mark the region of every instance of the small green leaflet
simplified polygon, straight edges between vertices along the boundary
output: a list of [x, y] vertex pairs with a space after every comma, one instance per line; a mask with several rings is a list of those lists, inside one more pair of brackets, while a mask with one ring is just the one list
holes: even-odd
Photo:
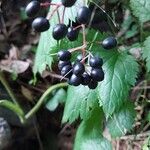
[[71, 123], [80, 116], [81, 119], [86, 119], [90, 117], [91, 111], [96, 105], [97, 107], [98, 101], [98, 96], [96, 91], [95, 90], [91, 90], [86, 86], [82, 86], [82, 85], [77, 87], [71, 86], [69, 86], [67, 93], [67, 98], [64, 111], [62, 122], [64, 123], [68, 121], [68, 119], [70, 123]]
[[143, 50], [143, 57], [146, 61], [147, 70], [150, 71], [150, 36], [145, 40]]
[[133, 9], [133, 14], [138, 18], [141, 23], [143, 23], [150, 20], [150, 0], [130, 0], [130, 4], [132, 11]]
[[125, 105], [123, 105], [119, 111], [114, 113], [111, 118], [109, 118], [107, 122], [107, 126], [109, 130], [109, 131], [113, 138], [120, 137], [126, 134], [126, 132], [130, 130], [131, 129], [135, 119], [136, 115], [136, 113], [134, 109], [134, 105], [130, 102], [132, 101], [128, 101]]
[[66, 100], [66, 91], [63, 89], [59, 89], [50, 100], [48, 100], [46, 104], [46, 108], [51, 111], [53, 111], [58, 107], [59, 103], [64, 103]]
[[100, 108], [95, 108], [97, 109], [93, 110], [92, 115], [88, 120], [82, 121], [77, 131], [76, 137], [75, 139], [74, 150], [104, 150], [104, 149], [108, 150], [112, 150], [112, 148], [111, 144], [108, 140], [104, 138], [102, 134], [103, 118], [103, 114]]
[[126, 100], [128, 96], [128, 92], [131, 86], [135, 84], [138, 71], [138, 65], [136, 61], [133, 56], [131, 56], [126, 53], [119, 53], [118, 51], [112, 50], [114, 51], [100, 51], [100, 55], [104, 60], [105, 64], [104, 62], [103, 68], [105, 73], [105, 76], [104, 81], [103, 81], [99, 84], [99, 88], [98, 88], [100, 100], [102, 103], [104, 112], [106, 115], [106, 117], [108, 117], [112, 115], [115, 111], [119, 110], [122, 105]]

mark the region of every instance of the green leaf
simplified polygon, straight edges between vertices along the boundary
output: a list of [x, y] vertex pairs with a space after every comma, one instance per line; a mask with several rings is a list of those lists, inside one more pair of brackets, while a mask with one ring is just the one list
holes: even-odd
[[71, 123], [80, 116], [81, 119], [85, 119], [89, 118], [91, 114], [91, 110], [96, 106], [97, 106], [98, 102], [98, 96], [96, 90], [91, 90], [86, 86], [82, 86], [82, 85], [77, 87], [71, 86], [69, 86], [67, 93], [67, 100], [65, 106], [62, 122], [64, 123], [68, 121], [68, 119], [70, 123]]
[[147, 70], [150, 71], [150, 36], [145, 40], [143, 50], [143, 57], [146, 61]]
[[77, 131], [76, 137], [75, 139], [74, 150], [104, 150], [104, 149], [108, 150], [112, 150], [112, 147], [109, 141], [103, 137], [102, 133], [103, 119], [103, 115], [102, 111], [98, 108], [92, 112], [92, 116], [87, 120], [83, 121], [82, 122], [79, 127]]
[[130, 130], [131, 128], [132, 130], [132, 126], [134, 122], [136, 115], [136, 113], [134, 109], [134, 105], [129, 101], [129, 102], [123, 105], [123, 107], [121, 107], [119, 111], [114, 113], [112, 117], [108, 119], [107, 126], [111, 135], [113, 136], [111, 137], [117, 138], [115, 137], [120, 137], [126, 134], [126, 132]]
[[130, 4], [132, 11], [133, 9], [133, 14], [138, 18], [141, 23], [143, 23], [150, 20], [150, 14], [149, 16], [150, 12], [150, 0], [130, 0]]
[[66, 100], [66, 91], [63, 89], [59, 89], [51, 99], [47, 102], [46, 107], [48, 110], [53, 111], [58, 107], [59, 103], [64, 103]]
[[99, 90], [99, 96], [103, 106], [104, 113], [105, 113], [107, 117], [112, 115], [113, 113], [114, 112], [120, 109], [120, 108], [128, 97], [128, 92], [131, 86], [132, 86], [135, 84], [138, 71], [138, 65], [136, 61], [133, 56], [131, 56], [126, 53], [120, 53], [114, 50], [112, 51], [100, 51], [100, 55], [104, 60], [103, 70], [104, 68], [105, 76], [104, 81], [102, 81], [99, 85], [98, 92]]

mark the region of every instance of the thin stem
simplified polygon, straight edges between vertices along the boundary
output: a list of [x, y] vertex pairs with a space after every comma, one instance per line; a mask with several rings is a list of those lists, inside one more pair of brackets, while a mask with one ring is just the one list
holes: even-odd
[[[85, 25], [82, 25], [83, 35], [83, 46], [84, 44], [86, 48], [87, 47], [86, 40]], [[84, 60], [85, 54], [85, 48], [82, 48], [82, 57]], [[84, 64], [84, 61], [83, 62]]]
[[57, 5], [55, 9], [50, 13], [48, 13], [47, 18], [49, 20], [50, 20], [58, 9], [61, 5]]
[[62, 23], [64, 23], [64, 20], [66, 7], [64, 7], [63, 12], [62, 19]]
[[18, 103], [14, 93], [13, 92], [9, 84], [5, 78], [5, 77], [2, 71], [0, 71], [0, 81], [3, 85], [8, 93], [13, 102], [18, 106], [19, 106], [19, 103]]
[[57, 14], [59, 23], [61, 23], [60, 15], [58, 9], [57, 10]]
[[85, 46], [87, 45], [83, 45], [78, 47], [70, 49], [69, 50], [71, 53], [75, 51], [80, 50], [87, 47]]
[[60, 83], [58, 84], [57, 84], [53, 86], [52, 86], [45, 91], [45, 92], [41, 97], [35, 106], [25, 115], [25, 119], [28, 119], [32, 117], [39, 109], [45, 100], [46, 97], [54, 90], [58, 88], [65, 87], [69, 85], [66, 83]]
[[63, 4], [59, 3], [60, 4], [56, 3], [52, 3], [46, 2], [44, 3], [40, 3], [40, 6], [44, 7], [48, 7], [53, 5], [54, 6], [61, 6]]

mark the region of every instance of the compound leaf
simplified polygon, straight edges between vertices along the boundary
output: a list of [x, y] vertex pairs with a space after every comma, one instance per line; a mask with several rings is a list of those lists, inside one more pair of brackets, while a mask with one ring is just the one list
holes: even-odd
[[90, 117], [91, 111], [96, 105], [97, 107], [98, 100], [98, 96], [96, 91], [95, 90], [91, 90], [87, 87], [82, 85], [77, 87], [71, 86], [69, 86], [67, 93], [67, 98], [64, 111], [63, 117], [62, 121], [63, 123], [68, 121], [71, 123], [80, 116], [82, 120], [83, 119], [86, 119]]
[[102, 134], [103, 114], [99, 107], [92, 112], [92, 116], [87, 120], [82, 121], [82, 122], [79, 127], [77, 131], [76, 137], [75, 140], [74, 150], [102, 150], [106, 149], [108, 150], [112, 150], [112, 148], [111, 144], [108, 140], [104, 138]]
[[150, 71], [150, 36], [145, 40], [143, 50], [143, 57], [146, 61], [147, 70]]
[[130, 88], [136, 81], [136, 79], [138, 71], [138, 65], [136, 61], [133, 56], [131, 56], [126, 53], [120, 53], [114, 50], [115, 51], [101, 51], [100, 54], [102, 58], [103, 58], [105, 63], [104, 63], [103, 67], [105, 74], [104, 82], [103, 80], [99, 85], [98, 92], [99, 90], [99, 96], [103, 106], [104, 113], [105, 113], [107, 117], [112, 115], [115, 111], [119, 110], [122, 105], [127, 98], [128, 96], [128, 92]]
[[130, 0], [130, 4], [132, 11], [133, 9], [133, 14], [138, 18], [141, 23], [143, 23], [150, 20], [150, 14], [149, 16], [150, 12], [150, 0]]
[[109, 130], [110, 134], [111, 132], [112, 137], [117, 138], [115, 137], [120, 137], [126, 134], [126, 132], [130, 130], [131, 129], [135, 119], [136, 113], [134, 109], [134, 106], [130, 101], [124, 105], [123, 106], [119, 111], [114, 113], [112, 117], [108, 119], [107, 126]]

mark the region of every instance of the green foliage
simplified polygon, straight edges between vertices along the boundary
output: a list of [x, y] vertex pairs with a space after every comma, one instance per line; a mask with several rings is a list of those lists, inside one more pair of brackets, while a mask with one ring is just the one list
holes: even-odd
[[123, 104], [123, 108], [122, 106], [119, 111], [114, 113], [111, 118], [108, 119], [107, 126], [111, 135], [116, 138], [117, 137], [122, 137], [120, 136], [127, 134], [125, 133], [131, 129], [135, 119], [136, 113], [134, 109], [134, 105], [129, 101], [124, 105]]
[[103, 119], [103, 115], [102, 110], [101, 112], [99, 108], [97, 108], [92, 111], [92, 116], [87, 120], [82, 121], [82, 122], [79, 127], [77, 131], [76, 137], [75, 141], [74, 150], [103, 150], [105, 149], [110, 150], [112, 149], [111, 145], [109, 141], [103, 137], [102, 133]]
[[64, 103], [66, 100], [66, 91], [63, 89], [59, 89], [53, 96], [50, 100], [48, 100], [46, 104], [46, 108], [51, 111], [53, 111], [58, 107], [59, 103]]
[[136, 61], [133, 56], [131, 56], [126, 53], [120, 53], [116, 51], [101, 51], [101, 53], [100, 53], [103, 58], [105, 63], [104, 62], [103, 68], [105, 72], [105, 78], [103, 82], [99, 84], [99, 89], [98, 87], [99, 95], [100, 99], [102, 103], [104, 112], [105, 112], [106, 116], [108, 116], [112, 115], [115, 111], [119, 110], [121, 106], [125, 103], [128, 96], [128, 92], [130, 88], [130, 87], [134, 85], [136, 80], [138, 69], [138, 65]]
[[143, 57], [146, 61], [147, 70], [150, 71], [150, 36], [145, 40], [143, 50]]
[[148, 0], [130, 0], [130, 4], [132, 11], [133, 9], [133, 14], [138, 18], [141, 23], [143, 23], [150, 20], [150, 14], [149, 16], [150, 12], [150, 1]]
[[97, 92], [95, 90], [91, 90], [87, 87], [81, 85], [81, 86], [76, 87], [72, 86], [69, 86], [67, 93], [67, 99], [66, 101], [64, 113], [62, 121], [64, 123], [68, 121], [68, 119], [70, 123], [71, 123], [80, 116], [82, 120], [83, 119], [86, 119], [90, 117], [91, 116], [91, 112], [97, 105], [98, 99]]

